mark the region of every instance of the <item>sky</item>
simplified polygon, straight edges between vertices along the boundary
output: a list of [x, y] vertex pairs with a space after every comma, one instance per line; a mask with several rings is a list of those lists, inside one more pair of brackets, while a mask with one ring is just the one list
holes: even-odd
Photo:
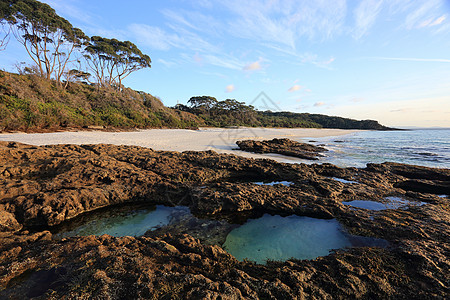
[[[158, 96], [168, 106], [187, 102], [191, 96], [210, 95], [220, 100], [233, 99], [251, 104], [261, 110], [304, 112], [325, 114], [360, 119], [374, 119], [387, 126], [450, 127], [450, 0], [347, 0], [247, 0], [133, 0], [129, 1], [103, 0], [44, 0], [62, 16], [91, 36], [97, 35], [131, 41], [152, 58], [152, 68], [136, 71], [123, 82], [126, 86]], [[7, 70], [13, 70], [17, 62], [30, 60], [20, 45], [11, 40], [9, 47], [0, 54], [0, 65]]]

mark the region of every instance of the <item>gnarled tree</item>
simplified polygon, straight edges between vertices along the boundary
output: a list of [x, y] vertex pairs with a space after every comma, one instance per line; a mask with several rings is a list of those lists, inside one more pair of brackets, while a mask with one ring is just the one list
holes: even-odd
[[99, 85], [109, 87], [114, 86], [121, 90], [122, 80], [128, 76], [133, 72], [145, 68], [151, 68], [151, 60], [149, 56], [144, 54], [138, 49], [136, 45], [129, 41], [120, 41], [116, 39], [110, 39], [97, 36], [92, 36], [90, 44], [86, 48], [87, 53], [85, 56], [88, 65], [96, 78]]
[[9, 1], [0, 1], [0, 51], [6, 50], [5, 49], [9, 41], [10, 34], [11, 30], [11, 26], [8, 21], [10, 19], [11, 13], [10, 9]]
[[34, 0], [10, 0], [4, 2], [7, 6], [5, 9], [8, 13], [6, 20], [13, 26], [13, 32], [15, 37], [25, 48], [27, 52], [37, 66], [41, 76], [50, 79], [53, 75], [56, 80], [60, 82], [70, 60], [70, 58], [75, 49], [79, 48], [89, 40], [80, 29], [75, 28], [65, 19], [56, 14], [55, 10], [48, 5]]

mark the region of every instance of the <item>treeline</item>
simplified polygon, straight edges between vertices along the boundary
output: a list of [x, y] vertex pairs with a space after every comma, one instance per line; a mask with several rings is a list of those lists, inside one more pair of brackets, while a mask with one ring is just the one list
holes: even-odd
[[215, 97], [207, 96], [197, 96], [189, 98], [188, 105], [181, 104], [177, 104], [174, 109], [194, 114], [203, 119], [208, 126], [220, 127], [237, 126], [260, 127], [279, 127], [294, 128], [298, 127], [307, 128], [327, 128], [350, 129], [387, 130], [392, 129], [378, 123], [377, 121], [371, 120], [364, 120], [360, 121], [346, 118], [330, 116], [318, 114], [283, 112], [259, 111], [255, 109], [252, 105], [247, 105], [234, 99], [227, 99], [219, 102]]
[[56, 14], [55, 10], [48, 5], [35, 0], [1, 0], [0, 5], [0, 51], [5, 49], [11, 37], [15, 38], [23, 47], [31, 59], [31, 64], [19, 67], [19, 73], [37, 75], [48, 80], [54, 80], [59, 86], [67, 87], [70, 82], [81, 81], [89, 83], [95, 83], [98, 87], [122, 89], [122, 81], [133, 72], [145, 68], [151, 68], [151, 60], [149, 56], [141, 52], [136, 45], [129, 41], [122, 41], [96, 36], [88, 37], [81, 29], [73, 27], [69, 21]]

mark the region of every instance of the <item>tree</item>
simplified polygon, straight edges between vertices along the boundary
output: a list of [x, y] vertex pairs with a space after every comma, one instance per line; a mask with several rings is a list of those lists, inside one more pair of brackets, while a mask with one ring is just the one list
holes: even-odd
[[9, 25], [8, 20], [9, 19], [11, 14], [10, 10], [10, 6], [7, 1], [4, 1], [0, 2], [0, 51], [6, 50], [5, 49], [9, 41], [11, 29], [10, 23]]
[[7, 17], [4, 18], [9, 24], [13, 25], [13, 32], [15, 37], [25, 48], [27, 52], [37, 66], [41, 76], [50, 79], [53, 74], [56, 81], [60, 82], [74, 50], [87, 43], [88, 37], [79, 29], [75, 28], [65, 19], [57, 15], [55, 11], [48, 5], [35, 0], [10, 0], [4, 2], [8, 6], [3, 10], [7, 12]]
[[151, 60], [149, 56], [144, 54], [138, 49], [136, 45], [129, 41], [120, 41], [116, 39], [110, 39], [97, 36], [93, 36], [90, 43], [86, 48], [87, 53], [85, 56], [89, 67], [93, 72], [100, 86], [117, 86], [117, 88], [121, 89], [123, 79], [124, 79], [132, 73], [143, 68], [151, 68]]
[[194, 96], [189, 99], [188, 102], [190, 105], [192, 109], [197, 110], [201, 113], [209, 112], [211, 109], [217, 105], [218, 101], [217, 99], [211, 96]]

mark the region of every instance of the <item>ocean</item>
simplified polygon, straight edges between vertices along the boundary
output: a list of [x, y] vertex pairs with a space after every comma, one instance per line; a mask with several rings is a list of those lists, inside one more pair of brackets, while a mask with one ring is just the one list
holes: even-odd
[[317, 163], [331, 163], [341, 167], [365, 167], [367, 163], [373, 163], [394, 162], [440, 168], [450, 168], [450, 128], [446, 129], [423, 129], [399, 131], [363, 131], [342, 136], [308, 139], [303, 139], [302, 142], [309, 142], [318, 145], [324, 145], [329, 151], [325, 153], [326, 157], [320, 159]]

